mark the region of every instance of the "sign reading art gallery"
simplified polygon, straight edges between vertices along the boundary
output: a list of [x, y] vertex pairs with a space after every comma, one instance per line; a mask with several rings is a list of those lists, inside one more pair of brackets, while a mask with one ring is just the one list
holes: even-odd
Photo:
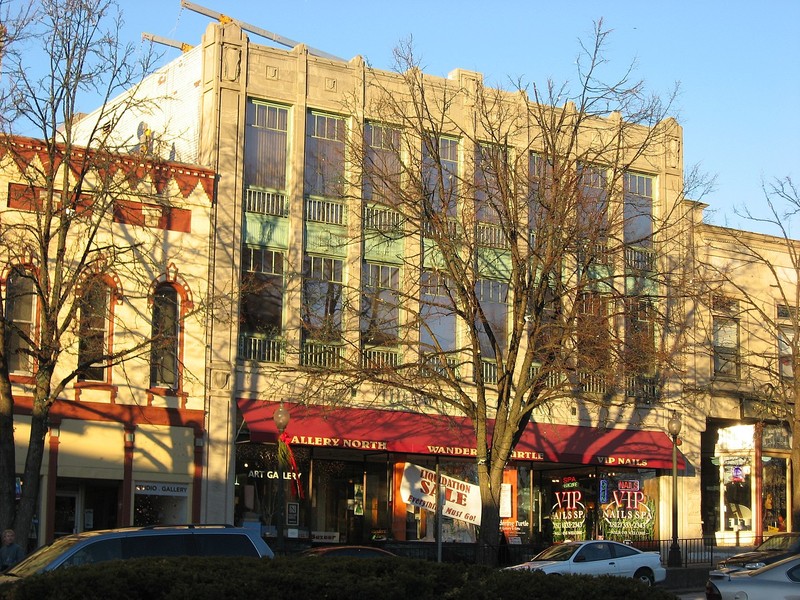
[[[450, 477], [440, 475], [443, 495], [442, 515], [448, 517], [476, 525], [480, 525], [481, 517], [481, 503], [479, 486]], [[404, 502], [435, 513], [437, 508], [436, 501], [436, 475], [435, 471], [409, 463], [405, 463], [400, 491]]]

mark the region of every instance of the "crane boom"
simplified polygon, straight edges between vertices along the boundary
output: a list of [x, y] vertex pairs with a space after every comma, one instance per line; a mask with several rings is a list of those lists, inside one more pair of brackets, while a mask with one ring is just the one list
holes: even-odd
[[153, 34], [146, 33], [142, 33], [142, 39], [152, 42], [177, 48], [184, 52], [186, 52], [192, 48], [192, 45], [167, 38]]
[[[217, 12], [186, 0], [181, 0], [181, 7], [217, 20], [224, 24], [230, 22], [238, 25], [241, 29], [273, 41], [281, 45], [291, 48], [301, 43], [267, 30], [233, 18], [222, 13]], [[346, 62], [344, 59], [309, 46], [308, 49], [311, 54], [324, 58], [337, 61]]]

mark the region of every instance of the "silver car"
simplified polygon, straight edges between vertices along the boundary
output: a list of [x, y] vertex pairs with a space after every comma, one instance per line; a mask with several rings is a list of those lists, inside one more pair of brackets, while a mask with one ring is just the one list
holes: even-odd
[[613, 541], [594, 540], [579, 542], [569, 542], [552, 546], [537, 555], [527, 562], [508, 568], [513, 570], [526, 569], [552, 574], [610, 575], [634, 578], [649, 586], [666, 579], [666, 570], [662, 567], [659, 552], [643, 552], [631, 546]]
[[787, 600], [800, 598], [800, 556], [794, 556], [755, 570], [723, 571], [711, 571], [706, 587], [706, 600]]

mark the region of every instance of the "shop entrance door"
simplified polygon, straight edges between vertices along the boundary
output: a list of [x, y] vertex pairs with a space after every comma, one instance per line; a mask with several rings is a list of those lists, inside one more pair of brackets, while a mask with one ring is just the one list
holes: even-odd
[[55, 499], [54, 524], [54, 537], [56, 538], [78, 532], [79, 524], [76, 517], [79, 513], [79, 496], [77, 492], [58, 492]]

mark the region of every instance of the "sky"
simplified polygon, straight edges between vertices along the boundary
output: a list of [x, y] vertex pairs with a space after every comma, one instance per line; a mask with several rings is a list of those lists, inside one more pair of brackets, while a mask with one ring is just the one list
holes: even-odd
[[[442, 76], [457, 68], [481, 72], [486, 83], [507, 87], [516, 80], [542, 85], [550, 78], [559, 83], [576, 79], [575, 61], [582, 41], [590, 38], [594, 22], [602, 18], [604, 27], [611, 30], [607, 48], [609, 73], [619, 74], [635, 61], [637, 78], [643, 79], [650, 91], [666, 96], [677, 82], [681, 90], [671, 113], [684, 128], [684, 170], [695, 166], [716, 179], [715, 191], [699, 199], [709, 205], [705, 220], [715, 224], [771, 233], [770, 229], [736, 215], [744, 207], [764, 215], [763, 183], [790, 175], [800, 182], [800, 0], [674, 0], [670, 2], [615, 0], [573, 0], [569, 4], [537, 0], [456, 1], [386, 0], [202, 0], [195, 4], [348, 60], [360, 54], [375, 68], [392, 69], [392, 50], [401, 42], [411, 40], [427, 74]], [[181, 6], [181, 0], [119, 0], [125, 19], [123, 40], [138, 43], [143, 32], [197, 45], [211, 18]], [[180, 50], [158, 44], [164, 62], [179, 57]], [[277, 45], [252, 34], [254, 43]], [[800, 237], [800, 226], [792, 235]]]

